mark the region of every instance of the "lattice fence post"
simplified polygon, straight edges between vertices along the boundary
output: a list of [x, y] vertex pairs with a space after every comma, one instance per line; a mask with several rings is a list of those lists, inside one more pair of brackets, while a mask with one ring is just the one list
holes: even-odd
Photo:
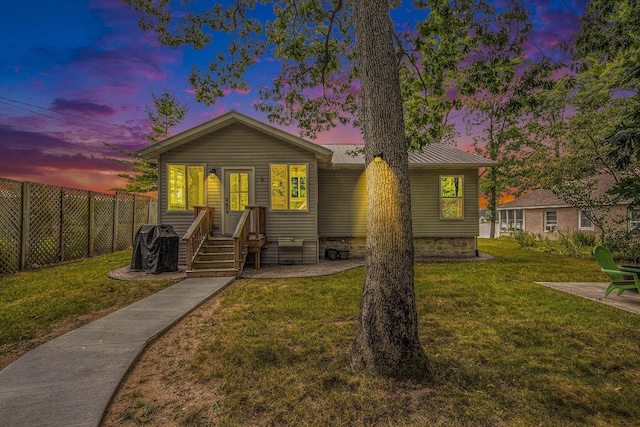
[[30, 229], [30, 216], [31, 194], [31, 184], [28, 182], [22, 182], [22, 216], [21, 239], [20, 269], [21, 270], [25, 270], [27, 266], [28, 258], [29, 231]]
[[64, 237], [63, 239], [65, 216], [65, 205], [64, 188], [60, 186], [59, 191], [59, 216], [60, 218], [58, 232], [58, 262], [64, 261]]
[[119, 193], [117, 190], [114, 197], [113, 221], [113, 234], [112, 249], [111, 253], [116, 252], [117, 245], [118, 229], [118, 197]]
[[132, 214], [131, 237], [131, 241], [132, 247], [134, 242], [136, 231], [136, 214], [137, 210], [136, 209], [136, 205], [137, 199], [136, 194], [133, 194], [133, 209]]
[[93, 191], [89, 191], [88, 196], [88, 210], [89, 208], [88, 217], [88, 247], [87, 249], [89, 258], [94, 256], [95, 234], [95, 204], [94, 200]]

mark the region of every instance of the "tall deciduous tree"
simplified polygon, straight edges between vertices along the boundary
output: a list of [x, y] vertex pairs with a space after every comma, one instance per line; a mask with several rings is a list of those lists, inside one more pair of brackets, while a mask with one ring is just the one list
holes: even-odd
[[[203, 13], [190, 13], [188, 2], [151, 2], [144, 0], [123, 0], [141, 13], [141, 28], [155, 30], [161, 42], [174, 46], [188, 44], [200, 49], [210, 43], [217, 32], [230, 32], [234, 35], [225, 52], [219, 52], [204, 71], [195, 67], [190, 79], [199, 101], [213, 103], [225, 87], [233, 88], [246, 87], [245, 70], [270, 48], [273, 56], [282, 62], [282, 68], [271, 87], [261, 89], [262, 103], [259, 108], [268, 113], [270, 119], [283, 124], [298, 123], [306, 137], [330, 128], [337, 122], [348, 123], [358, 114], [364, 128], [368, 210], [366, 269], [358, 331], [352, 350], [352, 362], [355, 367], [395, 377], [426, 367], [426, 357], [418, 340], [417, 317], [413, 283], [413, 255], [407, 149], [404, 131], [401, 96], [390, 6], [400, 4], [398, 0], [302, 0], [259, 1], [253, 0], [236, 0], [227, 6], [217, 3]], [[273, 18], [263, 25], [264, 15], [252, 14], [258, 3], [273, 3]], [[355, 86], [356, 72], [362, 89], [361, 104]], [[379, 153], [383, 162], [373, 162], [374, 155]], [[173, 20], [180, 13], [180, 21]]]
[[502, 194], [509, 191], [512, 184], [509, 180], [521, 178], [515, 172], [527, 147], [528, 142], [523, 131], [525, 117], [530, 112], [527, 108], [533, 95], [547, 84], [552, 68], [546, 60], [534, 62], [526, 58], [524, 47], [530, 35], [532, 27], [527, 11], [519, 0], [509, 0], [504, 12], [493, 14], [494, 18], [486, 21], [483, 27], [478, 29], [479, 44], [469, 59], [469, 65], [465, 71], [468, 96], [465, 105], [467, 112], [466, 120], [471, 131], [476, 133], [474, 145], [477, 153], [497, 162], [497, 165], [485, 171], [481, 181], [481, 190], [487, 200], [487, 208], [492, 213], [491, 222], [491, 237], [495, 237], [495, 214], [498, 201]]
[[399, 34], [406, 60], [401, 63], [401, 83], [405, 112], [405, 128], [410, 149], [418, 149], [433, 142], [454, 142], [457, 135], [451, 116], [463, 107], [462, 103], [463, 95], [473, 87], [473, 82], [465, 80], [463, 70], [470, 65], [470, 55], [479, 47], [480, 41], [478, 31], [487, 26], [487, 21], [493, 17], [493, 8], [484, 0], [424, 0], [418, 3], [420, 7], [429, 9], [428, 16], [414, 28], [408, 28]]
[[581, 75], [567, 75], [555, 81], [553, 89], [544, 91], [536, 96], [537, 109], [526, 126], [530, 146], [534, 151], [527, 159], [529, 186], [534, 186], [551, 189], [565, 182], [578, 180], [602, 173], [616, 174], [620, 171], [609, 157], [613, 145], [607, 141], [607, 136], [618, 126], [628, 107], [628, 99], [612, 97], [609, 91], [599, 89], [593, 85], [591, 79]]
[[[392, 23], [387, 0], [353, 1], [354, 10], [358, 75], [362, 86], [362, 109], [360, 113], [364, 129], [367, 188], [367, 231], [365, 280], [357, 336], [353, 346], [352, 361], [357, 368], [370, 367], [380, 373], [392, 375], [426, 367], [426, 359], [419, 341], [417, 315], [415, 307], [412, 230], [408, 157], [403, 118], [403, 107], [396, 56], [394, 51]], [[374, 155], [382, 156], [383, 161], [374, 161]]]
[[640, 36], [640, 2], [633, 0], [608, 1], [604, 0], [591, 0], [581, 20], [581, 28], [573, 49], [574, 57], [579, 64], [578, 71], [580, 76], [588, 80], [592, 91], [605, 91], [620, 104], [625, 100], [624, 107], [619, 109], [617, 124], [604, 139], [610, 145], [609, 159], [618, 169], [627, 171], [627, 175], [614, 190], [623, 198], [632, 200], [634, 205], [640, 205], [640, 176], [637, 169], [640, 164]]

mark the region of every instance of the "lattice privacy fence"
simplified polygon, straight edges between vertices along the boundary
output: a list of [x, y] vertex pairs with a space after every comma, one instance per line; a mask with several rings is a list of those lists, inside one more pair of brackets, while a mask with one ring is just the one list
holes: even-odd
[[27, 269], [109, 253], [130, 248], [137, 230], [143, 225], [157, 223], [157, 201], [151, 197], [122, 193], [112, 195], [82, 190], [11, 180], [0, 177], [0, 274], [8, 274]]

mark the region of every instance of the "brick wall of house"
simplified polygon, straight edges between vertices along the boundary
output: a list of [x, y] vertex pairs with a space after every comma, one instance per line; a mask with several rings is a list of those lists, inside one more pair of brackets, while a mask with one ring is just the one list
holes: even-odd
[[425, 237], [423, 238], [414, 238], [415, 259], [435, 257], [469, 257], [476, 256], [476, 240], [472, 237]]
[[[476, 242], [474, 237], [416, 237], [414, 240], [414, 246], [415, 258], [418, 260], [427, 258], [442, 257], [471, 257], [476, 256]], [[351, 257], [364, 257], [366, 249], [366, 238], [362, 237], [344, 237], [342, 238], [320, 238], [319, 243], [319, 256], [323, 258], [326, 249], [341, 249], [348, 247]]]

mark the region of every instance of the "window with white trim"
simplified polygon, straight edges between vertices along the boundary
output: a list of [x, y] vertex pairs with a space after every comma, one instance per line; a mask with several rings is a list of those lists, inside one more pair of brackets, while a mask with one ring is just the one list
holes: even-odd
[[308, 168], [307, 164], [270, 164], [271, 210], [278, 211], [308, 211], [307, 184], [307, 172]]
[[523, 209], [508, 209], [499, 211], [499, 227], [500, 231], [504, 232], [513, 231], [521, 231], [524, 229], [523, 224], [524, 223], [523, 218]]
[[169, 164], [167, 167], [167, 181], [168, 211], [193, 210], [193, 206], [197, 206], [204, 205], [204, 195], [205, 167], [202, 165], [187, 165]]
[[592, 219], [591, 221], [591, 217], [593, 217], [593, 212], [591, 211], [587, 213], [583, 212], [585, 211], [580, 211], [579, 216], [579, 230], [594, 230], [594, 225]]
[[544, 214], [544, 231], [547, 232], [557, 231], [557, 212], [555, 211], [545, 211]]
[[629, 210], [629, 230], [640, 229], [640, 212], [639, 208], [634, 210]]
[[463, 176], [440, 176], [440, 219], [463, 219]]

